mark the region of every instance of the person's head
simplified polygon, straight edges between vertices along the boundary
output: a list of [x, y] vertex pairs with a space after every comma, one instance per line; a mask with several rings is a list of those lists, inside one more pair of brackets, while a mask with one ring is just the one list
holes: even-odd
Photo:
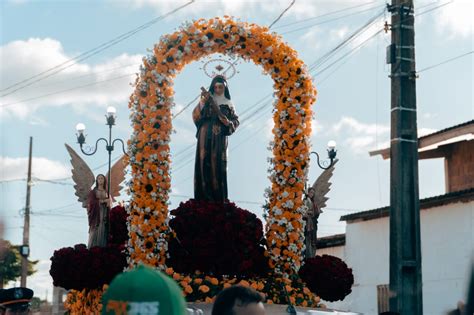
[[258, 292], [250, 288], [237, 285], [225, 289], [218, 294], [214, 303], [212, 311], [212, 315], [264, 315], [265, 311], [263, 303], [264, 297]]
[[315, 191], [314, 190], [312, 187], [310, 187], [307, 192], [307, 196], [310, 198], [313, 198], [314, 196]]
[[176, 282], [166, 275], [154, 269], [144, 266], [140, 266], [132, 270], [119, 274], [112, 281], [102, 297], [102, 315], [131, 314], [155, 314], [178, 315], [187, 315], [185, 302], [182, 291]]
[[218, 95], [219, 96], [224, 94], [225, 97], [230, 100], [231, 99], [226, 79], [222, 76], [217, 75], [219, 76], [214, 77], [212, 81], [209, 90], [209, 92], [214, 95]]
[[107, 181], [105, 175], [102, 174], [98, 174], [96, 178], [96, 188], [104, 188], [106, 191], [107, 187]]
[[29, 314], [30, 307], [30, 303], [34, 293], [32, 289], [21, 287], [15, 287], [17, 288], [4, 289], [0, 289], [0, 314]]

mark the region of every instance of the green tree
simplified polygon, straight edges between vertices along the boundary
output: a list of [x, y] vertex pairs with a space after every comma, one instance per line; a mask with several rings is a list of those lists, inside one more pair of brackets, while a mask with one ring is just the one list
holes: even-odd
[[[10, 281], [13, 281], [17, 279], [21, 276], [21, 256], [19, 250], [19, 246], [14, 246], [8, 241], [4, 240], [0, 240], [0, 288], [1, 288]], [[28, 275], [31, 275], [36, 272], [35, 267], [39, 260], [34, 261], [28, 260]]]

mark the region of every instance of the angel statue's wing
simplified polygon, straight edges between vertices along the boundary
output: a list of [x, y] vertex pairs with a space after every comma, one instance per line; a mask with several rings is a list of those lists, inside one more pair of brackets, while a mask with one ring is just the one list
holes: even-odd
[[325, 197], [330, 190], [331, 185], [330, 180], [333, 174], [335, 168], [335, 164], [336, 164], [338, 160], [337, 158], [329, 169], [324, 170], [311, 187], [314, 189], [314, 195], [313, 202], [317, 205], [319, 209], [323, 209], [326, 205], [326, 201], [330, 198]]
[[[117, 160], [111, 168], [111, 176], [110, 181], [111, 185], [110, 189], [110, 193], [113, 200], [120, 195], [120, 192], [123, 187], [121, 184], [124, 180], [125, 178], [125, 171], [124, 171], [126, 166], [125, 159], [126, 155], [124, 155], [118, 160]], [[109, 173], [108, 175], [107, 173], [107, 181], [108, 179]]]
[[71, 158], [72, 170], [72, 178], [75, 184], [74, 187], [76, 191], [75, 194], [78, 198], [78, 201], [81, 202], [83, 207], [87, 209], [87, 203], [88, 195], [95, 180], [94, 174], [89, 167], [81, 157], [67, 144], [65, 144], [66, 148], [69, 153]]

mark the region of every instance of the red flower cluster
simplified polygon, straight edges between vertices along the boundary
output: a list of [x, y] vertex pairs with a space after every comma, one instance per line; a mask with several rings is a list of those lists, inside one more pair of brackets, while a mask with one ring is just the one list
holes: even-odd
[[324, 255], [320, 256], [316, 256], [305, 260], [304, 264], [299, 271], [299, 275], [311, 291], [327, 301], [332, 301], [343, 300], [347, 295], [351, 293], [351, 288], [354, 282], [354, 277], [351, 269], [339, 258], [329, 255]]
[[128, 215], [124, 207], [119, 205], [111, 209], [109, 214], [110, 222], [110, 226], [108, 242], [109, 244], [113, 244], [120, 245], [123, 247], [128, 240], [127, 217]]
[[233, 203], [217, 203], [191, 200], [183, 203], [176, 209], [170, 212], [175, 217], [170, 220], [170, 226], [177, 235], [169, 241], [169, 251], [170, 257], [166, 263], [176, 271], [182, 273], [192, 273], [198, 271], [213, 275], [246, 276], [265, 275], [268, 271], [268, 259], [265, 255], [263, 228], [262, 222], [252, 213], [238, 207]]
[[52, 276], [54, 285], [68, 289], [81, 290], [85, 288], [90, 289], [95, 289], [107, 284], [119, 273], [126, 267], [126, 258], [118, 246], [112, 245], [104, 248], [96, 247], [89, 249], [83, 244], [79, 244], [72, 247], [67, 247], [56, 250], [51, 258], [52, 264], [51, 263], [50, 275]]
[[69, 290], [70, 289], [80, 290], [85, 289], [95, 289], [107, 284], [119, 273], [127, 266], [126, 256], [123, 252], [125, 243], [128, 239], [128, 234], [126, 222], [127, 214], [123, 206], [116, 206], [109, 211], [110, 227], [107, 247], [93, 247], [89, 249], [83, 244], [79, 244], [72, 247], [63, 248], [56, 250], [51, 258], [52, 262], [50, 272], [55, 286], [59, 286]]

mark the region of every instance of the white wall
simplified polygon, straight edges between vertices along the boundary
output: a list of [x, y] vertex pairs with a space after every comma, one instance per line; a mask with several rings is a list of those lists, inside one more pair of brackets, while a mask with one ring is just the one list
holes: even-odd
[[339, 258], [345, 261], [345, 246], [343, 245], [341, 246], [337, 246], [320, 249], [317, 249], [317, 255], [325, 255], [323, 254], [334, 256]]
[[[455, 308], [458, 301], [466, 299], [467, 283], [474, 251], [474, 202], [452, 204], [421, 211], [422, 272], [423, 284], [423, 300], [424, 314], [434, 315], [443, 314]], [[334, 252], [343, 252], [344, 256], [333, 255], [344, 259], [348, 266], [353, 269], [355, 281], [352, 291], [342, 302], [326, 303], [331, 308], [354, 311], [366, 314], [377, 314], [377, 284], [389, 284], [389, 217], [346, 224], [346, 244], [344, 249], [338, 249]], [[329, 249], [323, 249], [317, 252], [322, 255], [324, 250], [329, 254]]]

